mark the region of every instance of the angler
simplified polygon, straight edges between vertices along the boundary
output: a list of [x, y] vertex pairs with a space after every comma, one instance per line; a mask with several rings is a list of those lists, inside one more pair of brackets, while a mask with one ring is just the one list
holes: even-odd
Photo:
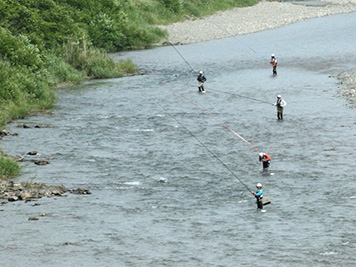
[[197, 76], [198, 86], [199, 92], [205, 93], [204, 84], [205, 81], [207, 80], [202, 71], [200, 71], [198, 77]]
[[257, 208], [263, 210], [263, 195], [262, 184], [260, 183], [259, 182], [256, 186], [257, 190], [258, 190], [257, 192], [253, 191], [250, 192], [256, 197], [256, 200]]
[[283, 100], [281, 96], [282, 95], [277, 95], [277, 99], [275, 104], [272, 104], [277, 107], [277, 116], [278, 120], [283, 120], [283, 114], [284, 108], [287, 104], [286, 101]]
[[259, 152], [259, 161], [262, 162], [263, 167], [263, 171], [261, 172], [266, 173], [267, 173], [270, 165], [271, 159], [271, 157], [266, 153], [261, 152], [260, 154]]
[[271, 58], [270, 63], [273, 69], [273, 76], [276, 76], [277, 74], [277, 59], [276, 59], [274, 54], [271, 54]]

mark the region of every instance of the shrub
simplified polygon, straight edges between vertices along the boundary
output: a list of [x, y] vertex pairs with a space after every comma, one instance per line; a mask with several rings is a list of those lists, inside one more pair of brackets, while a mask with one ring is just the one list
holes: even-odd
[[10, 31], [1, 27], [0, 28], [0, 55], [5, 59], [9, 61], [14, 65], [19, 66], [25, 66], [35, 71], [41, 68], [42, 64], [43, 64], [42, 55], [40, 51], [36, 45], [31, 44], [30, 40], [24, 35], [20, 35], [16, 37], [12, 35]]
[[48, 73], [48, 80], [49, 84], [54, 85], [56, 85], [62, 83], [78, 83], [84, 81], [87, 77], [86, 72], [82, 70], [81, 71], [75, 68], [65, 61], [64, 59], [57, 56], [53, 54], [48, 54], [50, 55], [47, 55], [46, 65], [46, 69]]
[[2, 156], [0, 154], [0, 176], [3, 180], [4, 179], [12, 178], [19, 175], [20, 171], [20, 167], [15, 161], [8, 157]]
[[125, 33], [128, 27], [128, 19], [126, 14], [122, 11], [116, 15], [116, 20], [107, 14], [99, 14], [93, 18], [89, 26], [88, 32], [90, 36], [94, 46], [105, 49], [107, 51], [115, 51], [122, 50], [129, 45]]

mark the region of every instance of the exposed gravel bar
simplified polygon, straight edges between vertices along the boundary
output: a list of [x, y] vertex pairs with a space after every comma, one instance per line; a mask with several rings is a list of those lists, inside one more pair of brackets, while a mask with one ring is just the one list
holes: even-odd
[[331, 0], [326, 2], [322, 1], [280, 2], [274, 2], [262, 1], [253, 6], [241, 8], [236, 8], [199, 19], [183, 21], [166, 26], [158, 26], [168, 31], [169, 36], [167, 40], [164, 40], [157, 45], [163, 45], [168, 42], [174, 44], [186, 44], [200, 42], [256, 32], [279, 27], [299, 21], [311, 18], [321, 17], [329, 15], [352, 12], [356, 12], [356, 0]]

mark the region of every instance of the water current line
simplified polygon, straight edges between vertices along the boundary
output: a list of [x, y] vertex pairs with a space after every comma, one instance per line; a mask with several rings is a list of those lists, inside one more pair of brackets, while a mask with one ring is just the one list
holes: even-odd
[[219, 120], [195, 103], [190, 100], [182, 94], [179, 93], [174, 90], [166, 84], [163, 82], [159, 82], [164, 85], [169, 89], [175, 94], [186, 100], [188, 102], [193, 105], [199, 109], [204, 113], [209, 116], [220, 124], [231, 132], [236, 136], [249, 145], [249, 146], [257, 151], [259, 151], [259, 149], [236, 132], [233, 130], [228, 126]]
[[178, 123], [193, 137], [210, 153], [235, 177], [250, 193], [252, 190], [236, 175], [235, 174], [223, 161], [214, 153], [200, 140], [181, 122], [177, 119], [165, 108], [159, 104], [157, 103], [158, 107], [159, 106], [168, 114]]

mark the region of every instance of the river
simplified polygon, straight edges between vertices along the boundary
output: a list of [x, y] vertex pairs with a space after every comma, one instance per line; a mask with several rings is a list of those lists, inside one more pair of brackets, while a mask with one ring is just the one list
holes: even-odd
[[[91, 190], [91, 196], [69, 194], [65, 197], [43, 198], [35, 202], [13, 202], [0, 207], [1, 266], [295, 266], [354, 266], [356, 259], [356, 213], [355, 164], [356, 154], [356, 112], [337, 92], [339, 85], [336, 76], [341, 72], [356, 68], [356, 12], [308, 20], [277, 29], [251, 34], [176, 47], [182, 57], [171, 47], [113, 54], [113, 59], [130, 58], [141, 67], [142, 75], [118, 79], [96, 80], [58, 90], [58, 103], [50, 114], [30, 117], [10, 124], [7, 129], [20, 135], [4, 137], [0, 145], [6, 153], [25, 156], [27, 152], [37, 150], [40, 157], [51, 159], [49, 165], [39, 167], [31, 162], [24, 162], [20, 180], [64, 185], [69, 188], [85, 187]], [[266, 207], [267, 213], [257, 211], [254, 198], [246, 188], [254, 189], [257, 182], [263, 183], [265, 195], [270, 196], [272, 203]], [[267, 152], [272, 158], [270, 170], [274, 175], [262, 175], [258, 151]], [[269, 104], [275, 102], [278, 93], [287, 101], [283, 121], [277, 121], [276, 108]], [[205, 71], [207, 94], [197, 93], [196, 76], [191, 69]], [[274, 78], [268, 62], [271, 52], [278, 58], [278, 75]], [[18, 123], [47, 126], [42, 128], [17, 128]], [[28, 217], [46, 214], [37, 221], [29, 221]]]

